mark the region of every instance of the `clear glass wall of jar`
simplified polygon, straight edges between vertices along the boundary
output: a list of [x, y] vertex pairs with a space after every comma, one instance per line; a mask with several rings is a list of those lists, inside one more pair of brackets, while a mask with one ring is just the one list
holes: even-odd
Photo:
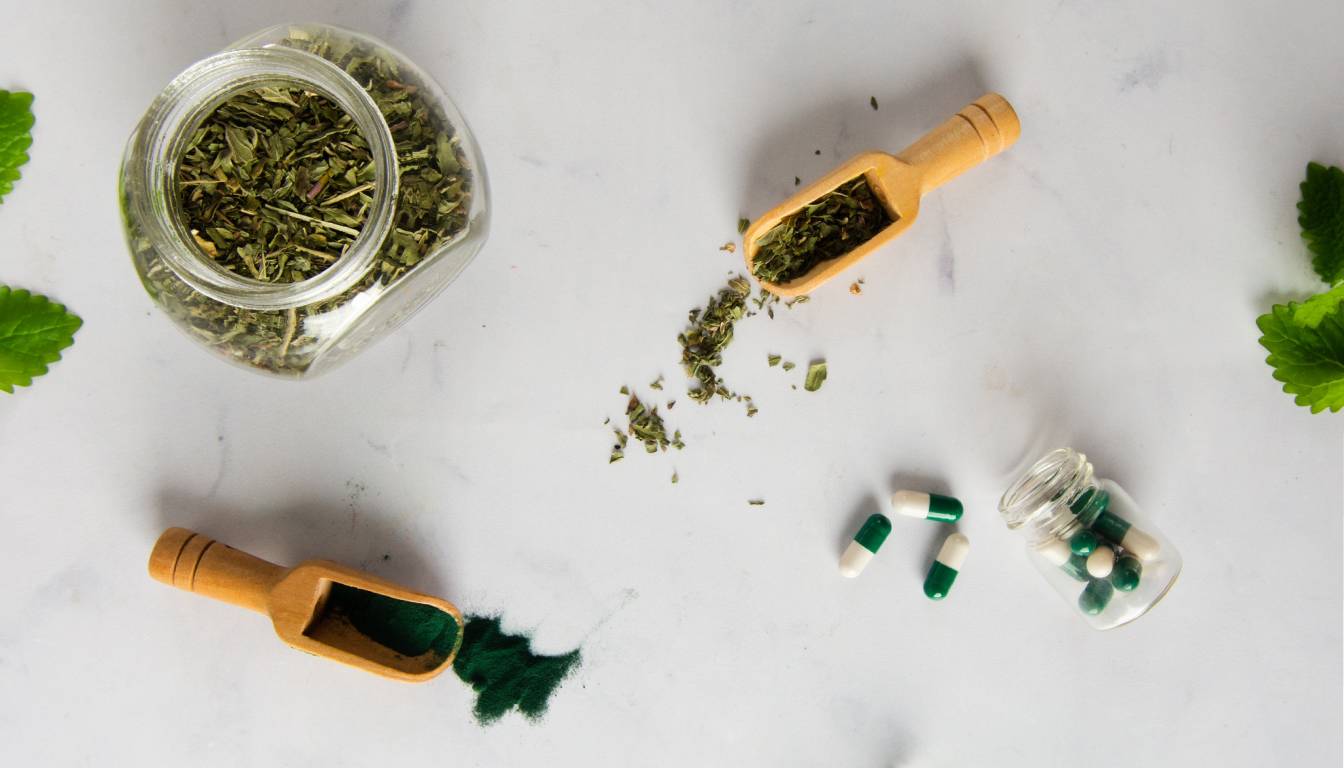
[[[155, 99], [130, 138], [123, 161], [119, 189], [125, 233], [140, 280], [154, 301], [187, 335], [225, 359], [257, 371], [289, 378], [310, 377], [331, 369], [396, 328], [449, 285], [476, 255], [488, 235], [488, 190], [483, 160], [464, 119], [439, 86], [406, 58], [374, 38], [328, 25], [281, 25], [259, 32], [184, 71]], [[183, 220], [176, 181], [179, 160], [190, 136], [215, 109], [234, 95], [263, 86], [299, 88], [323, 95], [349, 115], [368, 144], [374, 168], [365, 223], [348, 249], [316, 276], [294, 283], [267, 283], [223, 269], [199, 244]], [[405, 119], [404, 105], [380, 104], [372, 96], [375, 81], [405, 90], [426, 107], [419, 123]], [[430, 207], [441, 227], [416, 233], [398, 226], [411, 206]], [[403, 183], [407, 169], [428, 163], [437, 176], [428, 191], [422, 169], [414, 186]], [[408, 125], [420, 132], [408, 137]]]
[[1144, 515], [1118, 483], [1094, 476], [1093, 466], [1082, 453], [1066, 448], [1050, 452], [1036, 463], [1007, 490], [1000, 502], [1000, 513], [1007, 526], [1025, 538], [1029, 559], [1055, 591], [1068, 602], [1072, 611], [1097, 629], [1111, 629], [1139, 618], [1168, 593], [1183, 567], [1179, 551]]

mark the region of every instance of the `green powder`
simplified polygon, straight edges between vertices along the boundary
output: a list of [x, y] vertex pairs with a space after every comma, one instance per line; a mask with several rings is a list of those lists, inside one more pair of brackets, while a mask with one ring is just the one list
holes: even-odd
[[550, 696], [579, 660], [580, 654], [578, 650], [559, 656], [543, 656], [532, 653], [528, 637], [503, 633], [498, 617], [468, 616], [464, 630], [462, 644], [453, 666], [456, 674], [477, 692], [474, 714], [480, 723], [489, 724], [515, 708], [529, 718], [539, 718], [545, 712]]
[[450, 655], [457, 638], [458, 624], [452, 615], [432, 606], [393, 598], [333, 582], [326, 608], [333, 616], [344, 616], [353, 627], [372, 640], [404, 656], [413, 657], [432, 651], [435, 656], [442, 658]]

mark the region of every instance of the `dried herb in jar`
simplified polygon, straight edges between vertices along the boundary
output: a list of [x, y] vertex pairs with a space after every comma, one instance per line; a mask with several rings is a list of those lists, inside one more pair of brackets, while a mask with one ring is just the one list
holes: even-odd
[[[341, 68], [365, 88], [389, 126], [398, 158], [399, 186], [392, 227], [371, 268], [353, 287], [333, 298], [288, 310], [249, 310], [221, 303], [201, 294], [181, 280], [161, 258], [151, 253], [147, 258], [144, 278], [148, 289], [171, 315], [187, 318], [192, 334], [241, 363], [276, 373], [300, 373], [308, 369], [334, 325], [347, 321], [334, 313], [359, 295], [375, 296], [424, 262], [427, 257], [465, 232], [473, 193], [473, 177], [455, 128], [434, 101], [393, 58], [362, 41], [326, 32], [310, 32], [296, 27], [281, 44], [317, 55]], [[328, 186], [317, 187], [314, 201], [345, 210], [372, 187], [355, 192], [359, 185], [343, 187], [350, 198], [333, 200]], [[207, 226], [195, 243], [201, 250], [219, 257], [223, 245], [234, 245], [232, 240], [215, 243]], [[235, 143], [255, 152], [271, 141], [258, 130], [254, 149], [250, 132], [235, 136]], [[286, 259], [285, 269], [272, 269], [269, 255], [266, 274], [278, 273], [279, 281], [293, 278], [294, 258]], [[321, 180], [321, 174], [304, 189], [295, 190], [307, 196]], [[314, 272], [300, 275], [305, 279], [321, 272], [314, 263]], [[237, 255], [248, 275], [247, 258]], [[342, 134], [328, 138], [337, 141], [348, 139]], [[361, 221], [347, 227], [358, 232]], [[309, 326], [309, 319], [324, 321]]]
[[787, 283], [808, 273], [819, 263], [840, 257], [865, 243], [884, 229], [892, 220], [884, 205], [877, 198], [863, 176], [844, 184], [782, 220], [759, 239], [752, 266], [752, 273], [758, 280], [778, 284]]
[[264, 87], [239, 93], [224, 102], [194, 131], [177, 166], [179, 204], [187, 226], [200, 250], [227, 270], [262, 282], [287, 283], [309, 279], [336, 262], [357, 238], [370, 205], [375, 173], [368, 144], [349, 115], [325, 96], [299, 88]]

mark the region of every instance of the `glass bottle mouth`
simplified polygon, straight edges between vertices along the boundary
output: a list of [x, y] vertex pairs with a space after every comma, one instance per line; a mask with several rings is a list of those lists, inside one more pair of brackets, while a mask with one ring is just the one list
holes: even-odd
[[1014, 530], [1030, 526], [1042, 535], [1059, 536], [1069, 527], [1077, 527], [1076, 519], [1068, 505], [1068, 501], [1093, 482], [1093, 468], [1084, 454], [1068, 448], [1061, 448], [1048, 453], [1023, 474], [1004, 494], [999, 503], [1000, 514], [1008, 528]]
[[[399, 183], [399, 169], [394, 140], [376, 104], [359, 83], [339, 68], [318, 56], [289, 48], [271, 47], [227, 51], [200, 61], [177, 76], [150, 107], [127, 152], [141, 151], [150, 161], [139, 165], [146, 194], [140, 197], [140, 218], [169, 268], [192, 289], [222, 303], [253, 310], [278, 310], [295, 308], [336, 296], [354, 286], [370, 269], [393, 224]], [[178, 162], [193, 132], [221, 103], [241, 92], [265, 86], [304, 87], [327, 97], [347, 112], [367, 141], [375, 172], [372, 200], [364, 226], [347, 251], [328, 268], [309, 279], [293, 283], [267, 283], [230, 272], [214, 262], [197, 247], [180, 214], [176, 181]]]

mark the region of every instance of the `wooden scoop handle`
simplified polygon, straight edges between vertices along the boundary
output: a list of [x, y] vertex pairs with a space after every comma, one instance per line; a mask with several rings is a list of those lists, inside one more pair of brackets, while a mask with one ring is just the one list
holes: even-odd
[[156, 542], [149, 559], [149, 573], [154, 579], [174, 587], [268, 614], [267, 599], [272, 588], [288, 570], [189, 530], [174, 527], [166, 530]]
[[1001, 96], [995, 93], [987, 93], [964, 108], [957, 114], [898, 154], [898, 159], [916, 167], [922, 172], [921, 194], [928, 192], [1011, 146], [1020, 134], [1020, 123], [1011, 105]]

